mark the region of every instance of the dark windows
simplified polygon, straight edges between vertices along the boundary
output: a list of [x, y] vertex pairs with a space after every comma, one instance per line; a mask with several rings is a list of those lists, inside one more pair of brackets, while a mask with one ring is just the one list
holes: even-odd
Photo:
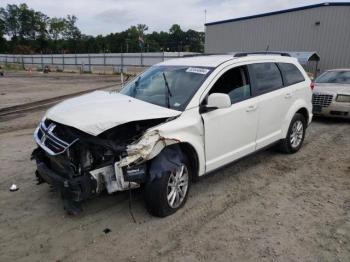
[[258, 64], [253, 64], [249, 65], [249, 73], [252, 78], [254, 83], [253, 94], [254, 95], [258, 95], [273, 91], [283, 87], [283, 83], [280, 71], [275, 63], [256, 63]]
[[251, 97], [251, 93], [249, 81], [247, 76], [247, 72], [246, 67], [237, 67], [232, 69], [231, 69], [226, 72], [219, 78], [210, 91], [209, 94], [214, 93], [224, 93], [230, 95], [231, 103], [235, 103], [247, 99]]
[[287, 86], [302, 82], [306, 79], [304, 77], [298, 68], [294, 65], [289, 63], [278, 63], [278, 67], [279, 67], [282, 73], [284, 82], [284, 85]]

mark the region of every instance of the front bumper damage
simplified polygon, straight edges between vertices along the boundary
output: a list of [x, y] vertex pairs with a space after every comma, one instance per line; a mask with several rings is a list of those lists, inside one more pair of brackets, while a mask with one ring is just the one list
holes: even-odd
[[135, 166], [132, 168], [120, 168], [116, 165], [114, 166], [108, 166], [91, 171], [87, 174], [79, 176], [74, 176], [74, 174], [68, 170], [62, 173], [52, 170], [47, 162], [45, 152], [40, 149], [42, 148], [38, 148], [32, 152], [32, 158], [35, 159], [37, 168], [36, 173], [35, 172], [38, 184], [44, 183], [48, 183], [60, 192], [64, 205], [64, 209], [71, 214], [78, 214], [81, 210], [80, 203], [93, 197], [98, 195], [105, 190], [110, 194], [118, 191], [122, 191], [139, 187], [140, 184], [146, 181], [146, 164]]
[[[115, 192], [128, 190], [139, 187], [143, 183], [147, 182], [150, 166], [148, 160], [152, 159], [160, 153], [166, 146], [180, 142], [175, 139], [169, 139], [162, 137], [158, 131], [145, 132], [142, 137], [125, 147], [124, 152], [114, 152], [112, 159], [92, 168], [81, 170], [81, 167], [77, 168], [73, 168], [67, 157], [70, 155], [70, 148], [76, 143], [80, 141], [71, 139], [68, 143], [64, 144], [62, 140], [58, 139], [53, 132], [53, 128], [43, 126], [39, 126], [34, 135], [38, 148], [33, 151], [31, 159], [35, 159], [37, 167], [36, 176], [38, 180], [38, 184], [45, 182], [51, 185], [59, 191], [63, 200], [64, 206], [68, 213], [75, 214], [81, 211], [80, 203], [105, 191], [111, 194]], [[51, 147], [54, 142], [60, 142], [60, 146]], [[58, 152], [54, 152], [55, 148], [58, 148]]]

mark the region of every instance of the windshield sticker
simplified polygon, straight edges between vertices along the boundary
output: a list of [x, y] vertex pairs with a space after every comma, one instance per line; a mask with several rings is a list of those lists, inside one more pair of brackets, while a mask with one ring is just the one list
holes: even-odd
[[198, 68], [190, 67], [186, 70], [186, 72], [193, 73], [202, 74], [204, 75], [208, 73], [209, 71], [209, 69], [202, 68]]

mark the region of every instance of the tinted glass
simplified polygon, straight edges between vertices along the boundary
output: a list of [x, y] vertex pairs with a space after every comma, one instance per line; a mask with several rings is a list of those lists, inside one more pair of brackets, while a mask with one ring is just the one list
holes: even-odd
[[320, 76], [314, 81], [317, 83], [333, 83], [346, 84], [350, 84], [350, 71], [329, 71], [327, 72], [326, 72]]
[[283, 86], [282, 78], [279, 70], [276, 64], [272, 63], [256, 63], [258, 64], [253, 64], [249, 65], [249, 72], [253, 78], [254, 80], [254, 85], [253, 89], [255, 95], [263, 94], [280, 88]]
[[126, 95], [130, 96], [143, 101], [177, 110], [184, 110], [187, 105], [195, 93], [212, 70], [211, 68], [180, 66], [153, 66], [123, 88], [120, 93]]
[[219, 78], [210, 91], [209, 94], [214, 93], [224, 93], [230, 95], [231, 103], [235, 103], [246, 99], [251, 97], [250, 85], [248, 81], [246, 69], [245, 67], [238, 67], [229, 70], [226, 72]]
[[306, 79], [304, 77], [302, 74], [296, 66], [292, 64], [288, 63], [279, 63], [278, 65], [282, 73], [284, 82], [284, 85], [287, 86], [302, 82]]

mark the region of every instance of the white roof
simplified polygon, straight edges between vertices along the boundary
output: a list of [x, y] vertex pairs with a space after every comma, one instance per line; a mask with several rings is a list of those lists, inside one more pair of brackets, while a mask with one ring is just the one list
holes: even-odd
[[163, 62], [157, 65], [168, 65], [166, 66], [172, 65], [183, 66], [181, 65], [188, 66], [197, 66], [212, 67], [216, 67], [222, 63], [227, 61], [231, 59], [233, 59], [233, 55], [209, 55], [205, 56], [200, 56], [186, 57], [174, 59], [171, 59]]
[[212, 67], [216, 67], [225, 62], [230, 60], [234, 60], [238, 62], [245, 61], [272, 60], [282, 62], [296, 62], [297, 60], [296, 58], [277, 55], [272, 55], [250, 54], [246, 56], [240, 57], [234, 57], [234, 54], [226, 54], [222, 55], [207, 55], [199, 56], [185, 57], [167, 60], [156, 65], [173, 66], [195, 66]]

